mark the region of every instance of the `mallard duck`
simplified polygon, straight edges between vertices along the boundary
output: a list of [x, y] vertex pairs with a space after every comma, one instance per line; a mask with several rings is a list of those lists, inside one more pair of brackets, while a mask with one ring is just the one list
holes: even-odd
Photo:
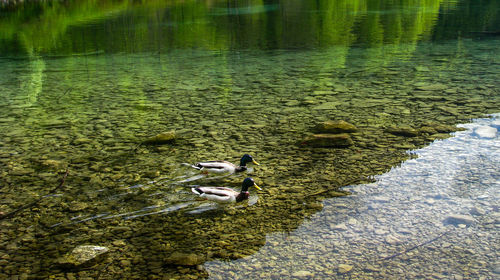
[[197, 194], [202, 198], [220, 203], [234, 203], [243, 201], [249, 198], [249, 187], [253, 186], [260, 190], [262, 189], [256, 184], [252, 178], [243, 179], [242, 188], [240, 192], [234, 190], [230, 188], [222, 187], [196, 187], [191, 189], [193, 193]]
[[253, 158], [250, 154], [245, 154], [240, 160], [239, 167], [230, 162], [224, 161], [211, 161], [199, 162], [190, 166], [199, 170], [205, 174], [210, 173], [224, 174], [225, 173], [232, 174], [236, 172], [241, 172], [247, 170], [246, 164], [251, 162], [256, 165], [260, 165]]

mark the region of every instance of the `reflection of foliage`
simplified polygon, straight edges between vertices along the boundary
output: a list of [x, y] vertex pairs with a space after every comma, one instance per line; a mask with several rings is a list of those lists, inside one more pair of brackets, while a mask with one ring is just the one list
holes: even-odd
[[[364, 17], [360, 17], [354, 28], [357, 39], [356, 43], [365, 46], [374, 47], [366, 50], [366, 57], [393, 57], [401, 59], [412, 55], [416, 48], [418, 40], [429, 38], [438, 17], [442, 0], [429, 0], [416, 2], [412, 0], [401, 0], [396, 3], [383, 1], [370, 1], [367, 6]], [[385, 58], [384, 63], [389, 63], [392, 61]], [[386, 46], [383, 49], [376, 47]]]
[[30, 73], [25, 81], [21, 83], [21, 89], [22, 93], [20, 94], [24, 94], [27, 96], [26, 101], [26, 106], [30, 106], [37, 102], [38, 96], [42, 91], [43, 82], [43, 72], [45, 69], [45, 62], [41, 59], [34, 59], [30, 61], [30, 69], [29, 73]]
[[260, 49], [277, 48], [347, 46], [357, 43], [375, 46], [385, 43], [398, 44], [413, 44], [424, 38], [428, 38], [435, 27], [440, 10], [460, 10], [450, 15], [443, 14], [445, 27], [453, 19], [454, 28], [463, 28], [469, 24], [464, 22], [464, 15], [460, 18], [454, 15], [478, 14], [473, 19], [480, 18], [474, 25], [477, 30], [484, 30], [498, 22], [498, 9], [491, 8], [495, 1], [481, 1], [480, 5], [490, 9], [479, 9], [468, 1], [459, 7], [447, 4], [440, 0], [416, 1], [412, 0], [388, 1], [330, 1], [326, 0], [312, 1], [264, 1], [260, 0], [242, 1], [118, 1], [94, 1], [71, 1], [73, 2], [44, 1], [20, 5], [15, 9], [2, 8], [0, 19], [0, 49], [5, 53], [22, 51], [28, 54], [66, 53], [71, 54], [103, 50], [107, 52], [124, 51], [128, 52], [161, 51], [166, 49], [191, 48], [218, 50], [256, 48]]
[[78, 25], [87, 23], [104, 17], [108, 15], [125, 9], [128, 1], [100, 1], [95, 0], [91, 1], [77, 1], [69, 5], [64, 2], [55, 1], [39, 2], [21, 5], [14, 11], [5, 13], [0, 19], [0, 40], [16, 40], [29, 55], [34, 52], [42, 53], [52, 49], [59, 49], [61, 45], [62, 41], [69, 39], [73, 40], [75, 38], [65, 38], [67, 28], [72, 25]]
[[446, 6], [445, 8], [449, 10], [453, 9], [453, 13], [442, 13], [440, 16], [433, 35], [435, 39], [452, 39], [458, 36], [469, 36], [474, 34], [469, 32], [474, 32], [489, 31], [498, 32], [500, 28], [500, 10], [498, 0], [484, 0], [482, 1], [465, 1], [457, 7]]

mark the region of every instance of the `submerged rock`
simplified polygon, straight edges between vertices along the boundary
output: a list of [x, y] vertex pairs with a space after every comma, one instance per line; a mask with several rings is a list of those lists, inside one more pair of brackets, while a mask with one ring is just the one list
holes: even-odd
[[418, 132], [422, 134], [427, 134], [429, 135], [436, 134], [439, 132], [436, 129], [430, 126], [422, 126], [419, 130], [418, 128]]
[[353, 145], [353, 142], [351, 138], [348, 134], [343, 133], [341, 134], [316, 134], [309, 136], [302, 141], [301, 144], [313, 147], [347, 147]]
[[60, 265], [67, 266], [75, 268], [91, 266], [105, 259], [109, 251], [110, 250], [106, 247], [91, 245], [83, 245], [75, 248], [69, 253], [67, 254], [58, 261]]
[[340, 106], [343, 104], [340, 102], [326, 102], [312, 108], [314, 110], [334, 110], [338, 107], [336, 106]]
[[386, 129], [386, 131], [392, 134], [401, 136], [410, 137], [414, 137], [418, 135], [418, 131], [415, 129], [408, 126], [405, 126], [401, 127], [390, 127]]
[[448, 88], [446, 85], [442, 84], [430, 84], [420, 83], [422, 84], [417, 84], [415, 85], [416, 90], [425, 91], [440, 91], [444, 90]]
[[347, 122], [342, 120], [337, 120], [339, 121], [325, 121], [318, 124], [314, 127], [314, 131], [320, 133], [329, 133], [333, 134], [340, 133], [354, 132], [358, 129], [353, 125]]
[[89, 207], [87, 203], [78, 201], [72, 201], [65, 207], [68, 211], [72, 212], [76, 212], [84, 210], [88, 208]]
[[491, 123], [491, 126], [495, 128], [500, 129], [500, 119], [498, 120], [496, 120]]
[[91, 144], [92, 142], [92, 140], [88, 138], [82, 137], [78, 138], [74, 139], [73, 142], [72, 141], [73, 145], [78, 146], [86, 144]]
[[451, 137], [452, 135], [448, 133], [437, 133], [435, 134], [429, 135], [426, 139], [430, 141], [441, 140], [446, 139]]
[[459, 116], [460, 114], [460, 113], [458, 109], [453, 107], [447, 106], [436, 106], [436, 108], [444, 112], [450, 114], [448, 115]]
[[344, 274], [342, 273], [346, 273], [352, 270], [353, 268], [353, 266], [352, 265], [344, 264], [339, 264], [338, 268], [338, 272]]
[[295, 272], [291, 275], [294, 277], [301, 278], [310, 278], [314, 276], [314, 274], [308, 271], [302, 270], [300, 271]]
[[48, 160], [43, 160], [41, 163], [42, 166], [47, 168], [56, 170], [59, 169], [63, 169], [67, 167], [67, 165], [65, 162], [58, 160], [46, 159]]
[[174, 253], [164, 259], [164, 261], [168, 264], [178, 265], [185, 266], [196, 266], [204, 263], [205, 262], [205, 258], [201, 256], [191, 253], [174, 252]]
[[492, 269], [493, 272], [497, 274], [500, 274], [500, 262], [499, 264], [495, 264]]
[[415, 69], [417, 72], [430, 72], [430, 69], [428, 67], [424, 66], [416, 66]]
[[457, 131], [462, 131], [467, 129], [463, 128], [457, 127], [453, 125], [449, 125], [438, 123], [429, 123], [424, 126], [425, 127], [431, 127], [440, 133], [449, 133]]
[[142, 144], [151, 145], [159, 145], [173, 142], [176, 140], [177, 136], [176, 132], [172, 130], [173, 131], [164, 132], [157, 135], [149, 138], [145, 140]]
[[387, 237], [386, 235], [385, 242], [391, 245], [397, 245], [402, 243], [402, 241], [397, 237], [393, 235], [388, 235]]
[[457, 214], [455, 215], [451, 215], [447, 217], [444, 221], [444, 224], [448, 224], [457, 225], [462, 224], [469, 225], [473, 223], [474, 223], [474, 219], [472, 216], [468, 215], [461, 215]]
[[348, 227], [343, 223], [339, 224], [330, 226], [330, 229], [337, 231], [347, 231], [348, 229]]

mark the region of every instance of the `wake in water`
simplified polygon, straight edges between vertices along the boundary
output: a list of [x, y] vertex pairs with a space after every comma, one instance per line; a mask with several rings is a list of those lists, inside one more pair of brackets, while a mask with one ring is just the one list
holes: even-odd
[[[196, 181], [200, 181], [204, 183], [213, 184], [234, 175], [232, 174], [217, 176], [202, 174], [189, 170], [178, 169], [175, 173], [182, 172], [183, 175], [172, 177], [160, 177], [154, 180], [130, 186], [124, 186], [118, 190], [106, 188], [91, 192], [101, 198], [98, 202], [112, 205], [112, 202], [119, 204], [121, 209], [134, 208], [134, 204], [138, 202], [146, 205], [135, 210], [118, 213], [113, 213], [113, 211], [106, 211], [98, 214], [78, 215], [70, 218], [66, 221], [61, 221], [50, 226], [57, 227], [63, 225], [73, 225], [95, 220], [100, 220], [123, 219], [127, 220], [152, 215], [161, 215], [179, 211], [189, 214], [198, 214], [220, 208], [222, 207], [216, 203], [211, 203], [202, 202], [195, 196], [191, 195], [190, 188], [204, 186], [200, 184], [188, 184]], [[250, 196], [247, 204], [252, 205], [257, 202], [258, 198], [255, 194]], [[64, 194], [55, 194], [50, 196], [54, 198], [59, 197], [64, 197]], [[235, 207], [243, 207], [241, 206], [232, 206]]]

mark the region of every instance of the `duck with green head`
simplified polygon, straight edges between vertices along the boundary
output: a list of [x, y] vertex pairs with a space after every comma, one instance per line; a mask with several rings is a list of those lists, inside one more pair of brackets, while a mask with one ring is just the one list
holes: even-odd
[[243, 201], [249, 198], [249, 188], [253, 186], [259, 190], [262, 189], [256, 184], [252, 178], [247, 178], [243, 180], [242, 187], [240, 192], [234, 190], [230, 188], [222, 187], [199, 187], [191, 188], [192, 192], [207, 200], [214, 201], [220, 203], [235, 203]]
[[205, 174], [211, 173], [220, 174], [231, 174], [239, 172], [247, 171], [247, 163], [252, 163], [256, 165], [260, 165], [253, 158], [250, 154], [245, 154], [240, 160], [239, 166], [227, 161], [211, 161], [199, 162], [190, 166], [200, 171]]

